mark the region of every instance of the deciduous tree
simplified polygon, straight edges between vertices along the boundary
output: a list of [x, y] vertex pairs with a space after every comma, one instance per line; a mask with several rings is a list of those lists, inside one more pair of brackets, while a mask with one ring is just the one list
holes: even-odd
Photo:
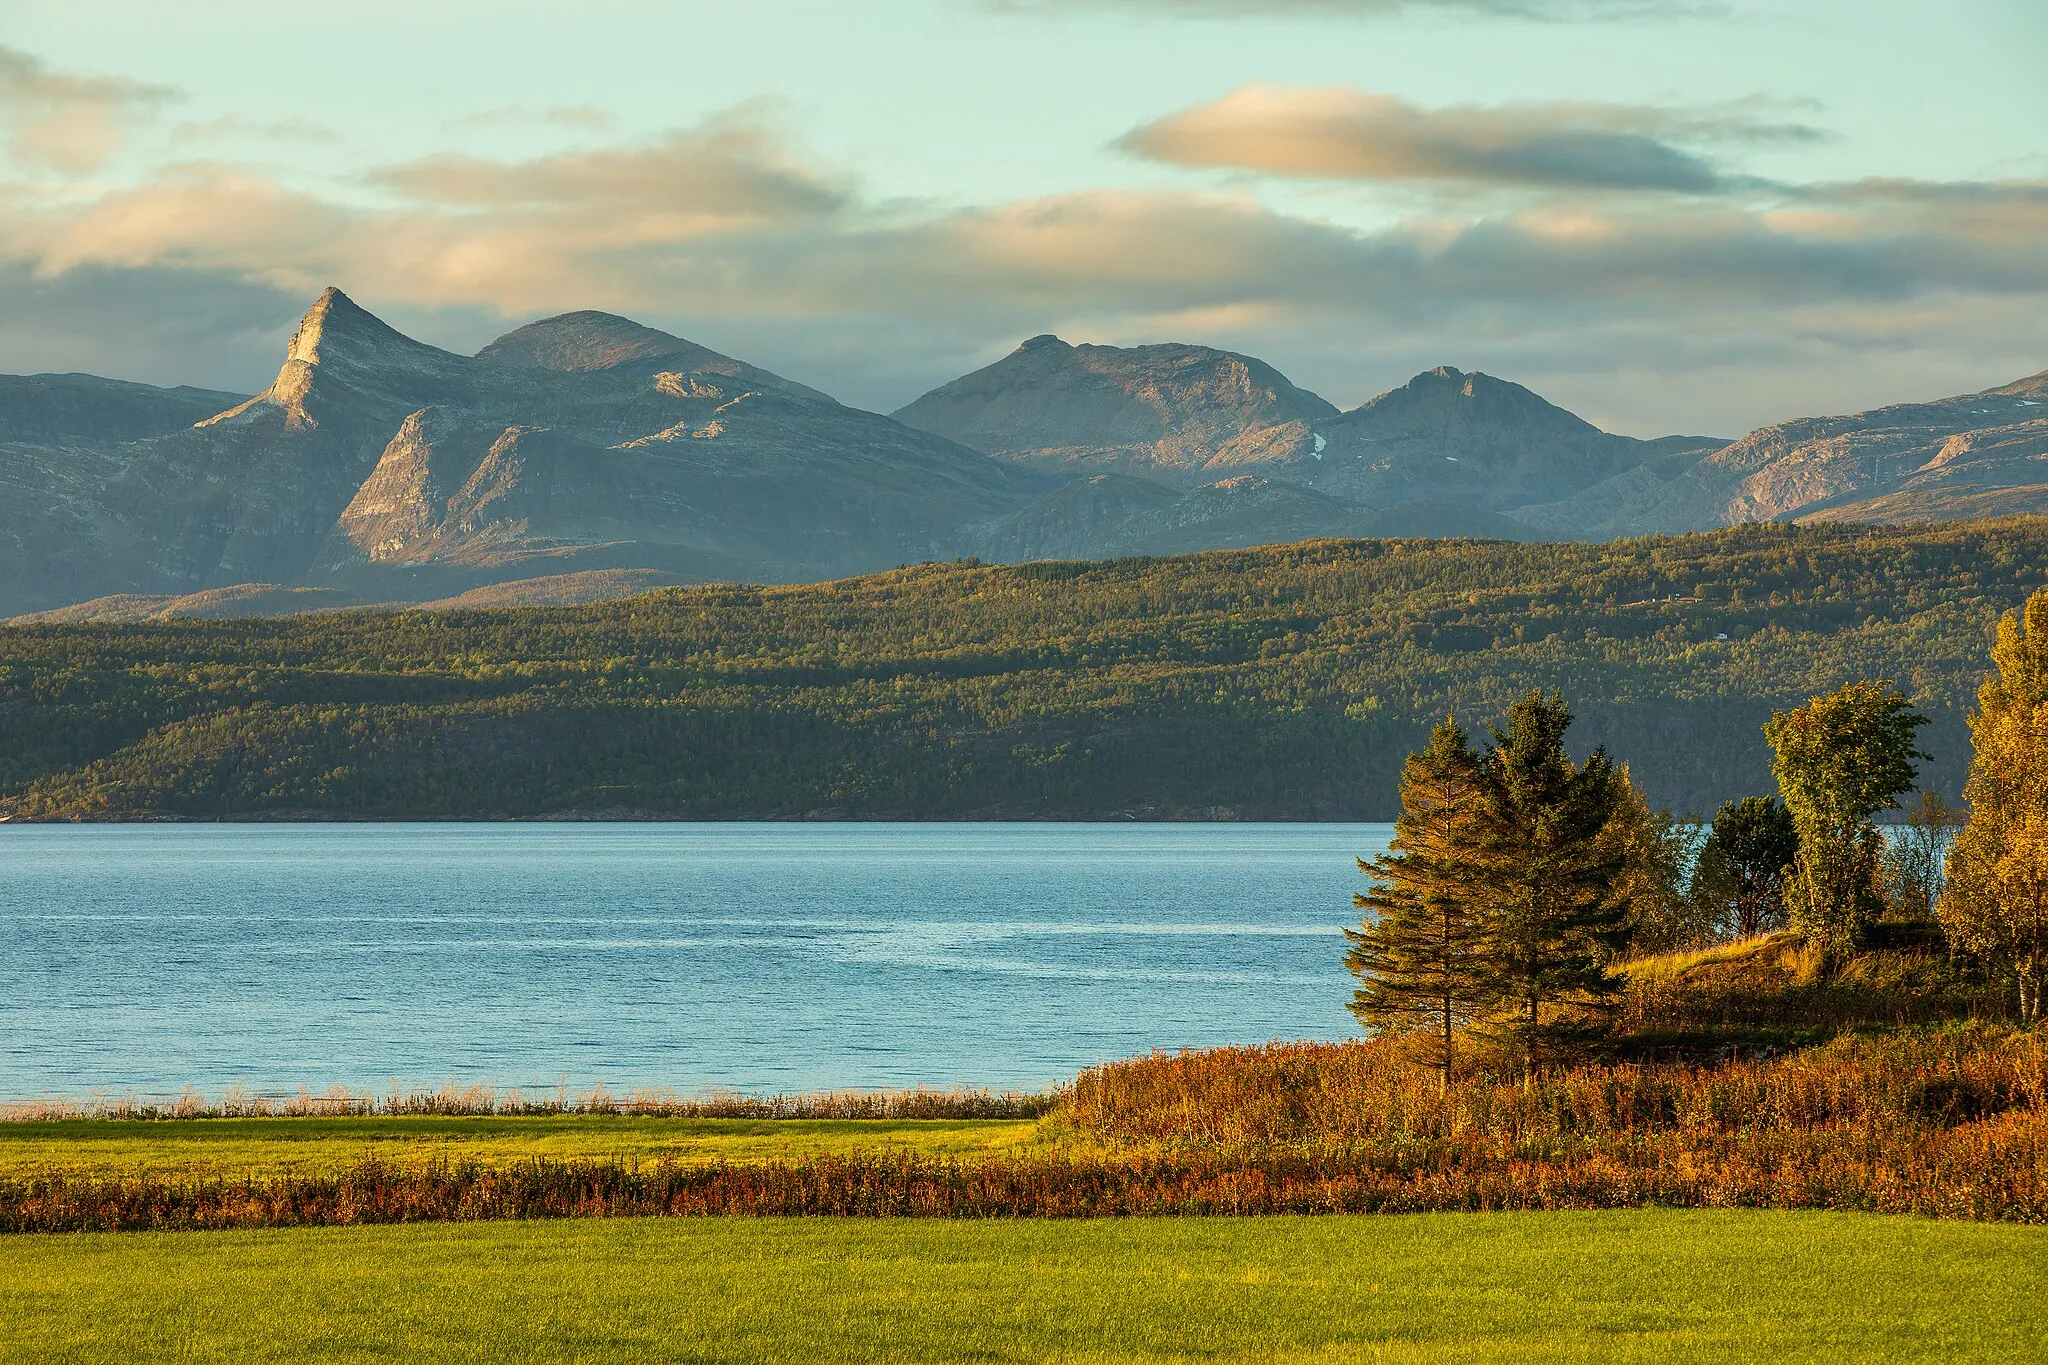
[[1625, 863], [1617, 891], [1627, 907], [1628, 947], [1634, 953], [1656, 953], [1693, 945], [1711, 938], [1719, 926], [1712, 906], [1689, 894], [1689, 878], [1698, 861], [1698, 850], [1706, 834], [1698, 821], [1680, 817], [1665, 809], [1653, 808], [1624, 765], [1619, 772], [1621, 790], [1605, 836], [1615, 844]]
[[1750, 797], [1724, 804], [1715, 815], [1693, 877], [1694, 899], [1710, 910], [1732, 936], [1746, 938], [1785, 925], [1784, 885], [1799, 851], [1798, 834], [1789, 811], [1777, 797]]
[[2030, 1021], [2042, 1018], [2044, 987], [2048, 987], [2048, 590], [2041, 590], [2026, 603], [2023, 620], [2011, 613], [2001, 620], [1993, 653], [1995, 669], [1979, 690], [1979, 712], [1971, 718], [1974, 756], [1965, 794], [1971, 812], [1947, 859], [1947, 885], [1938, 905], [1939, 916], [1951, 940], [2015, 981], [2022, 1016]]
[[1854, 951], [1864, 927], [1882, 908], [1879, 879], [1884, 843], [1871, 818], [1913, 787], [1917, 761], [1929, 758], [1915, 746], [1916, 730], [1929, 721], [1912, 710], [1905, 696], [1882, 682], [1862, 681], [1773, 716], [1764, 729], [1774, 753], [1773, 771], [1799, 837], [1799, 852], [1785, 888], [1786, 906], [1793, 926], [1830, 952]]

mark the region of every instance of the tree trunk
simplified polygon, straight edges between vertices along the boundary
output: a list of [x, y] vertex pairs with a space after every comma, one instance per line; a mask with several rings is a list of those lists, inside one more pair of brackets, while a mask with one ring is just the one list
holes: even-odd
[[1440, 1078], [1440, 1095], [1447, 1098], [1449, 1093], [1453, 1058], [1453, 1000], [1447, 993], [1443, 1002], [1443, 1031]]

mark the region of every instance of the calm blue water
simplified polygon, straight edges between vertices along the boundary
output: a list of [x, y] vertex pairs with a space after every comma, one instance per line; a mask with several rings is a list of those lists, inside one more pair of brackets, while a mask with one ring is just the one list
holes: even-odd
[[1351, 859], [1384, 848], [1386, 825], [522, 825], [105, 826], [0, 828], [0, 1096], [154, 1095], [246, 1083], [260, 1092], [473, 1083], [779, 1091], [926, 1085], [1045, 1086], [1095, 1062], [1160, 1048], [1352, 1034], [1341, 932], [1359, 879]]

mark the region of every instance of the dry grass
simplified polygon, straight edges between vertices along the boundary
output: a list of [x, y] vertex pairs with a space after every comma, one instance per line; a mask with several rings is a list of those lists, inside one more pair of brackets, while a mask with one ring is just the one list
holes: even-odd
[[539, 1099], [523, 1091], [450, 1083], [432, 1091], [392, 1091], [382, 1096], [335, 1087], [321, 1094], [265, 1095], [237, 1086], [211, 1097], [189, 1088], [169, 1101], [99, 1095], [80, 1100], [57, 1098], [0, 1101], [0, 1123], [93, 1119], [124, 1120], [435, 1116], [448, 1117], [637, 1116], [681, 1119], [902, 1120], [921, 1119], [994, 1120], [1035, 1118], [1049, 1111], [1052, 1095], [980, 1090], [842, 1091], [757, 1097], [723, 1092], [689, 1095], [668, 1091], [634, 1091], [619, 1095], [601, 1087], [572, 1095], [565, 1089]]
[[1900, 941], [1832, 963], [1820, 950], [1785, 932], [1699, 949], [1637, 959], [1620, 965], [1625, 984], [1615, 1031], [1615, 1055], [1639, 1056], [1650, 1050], [1684, 1050], [1700, 1055], [1803, 1046], [1857, 1029], [1886, 1029], [1969, 1020], [2009, 1021], [2012, 1013], [2010, 994], [1967, 975], [1931, 940], [1914, 935], [1912, 926], [1877, 926]]

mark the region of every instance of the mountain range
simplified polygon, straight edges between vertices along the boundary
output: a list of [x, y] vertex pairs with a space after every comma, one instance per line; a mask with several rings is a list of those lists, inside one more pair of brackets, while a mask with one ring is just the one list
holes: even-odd
[[1587, 539], [1795, 518], [1892, 522], [2048, 511], [2048, 373], [1966, 397], [1779, 424], [1735, 440], [1681, 435], [1646, 441], [1604, 432], [1512, 382], [1441, 366], [1345, 412], [1254, 358], [1196, 345], [1076, 346], [1046, 335], [884, 417], [697, 344], [607, 313], [575, 312], [525, 325], [466, 357], [407, 338], [330, 288], [301, 319], [274, 383], [255, 397], [70, 375], [0, 376], [0, 615], [77, 619], [273, 614], [362, 603], [473, 605], [585, 601], [686, 581], [803, 582], [933, 559], [1109, 558], [1356, 535]]

